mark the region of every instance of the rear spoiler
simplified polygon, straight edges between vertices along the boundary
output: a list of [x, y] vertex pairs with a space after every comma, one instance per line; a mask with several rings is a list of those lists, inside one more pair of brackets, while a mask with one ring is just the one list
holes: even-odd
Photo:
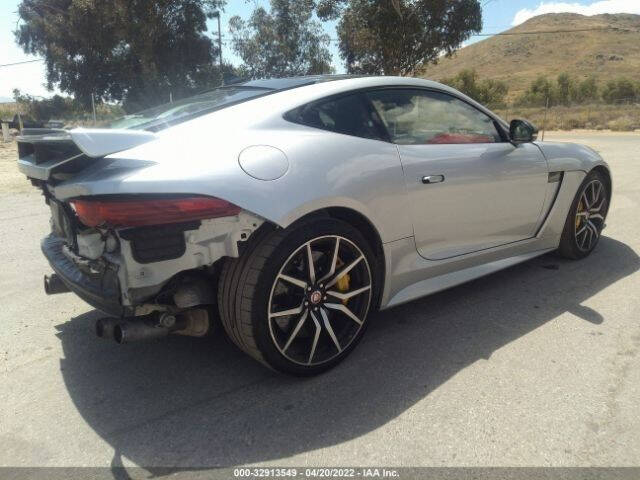
[[90, 129], [78, 128], [73, 130], [55, 129], [24, 129], [17, 138], [19, 159], [18, 164], [20, 171], [29, 177], [45, 181], [49, 179], [53, 169], [69, 162], [77, 161], [83, 158], [100, 158], [110, 154], [129, 149], [155, 139], [156, 135], [151, 132], [138, 130], [116, 129]]
[[68, 131], [72, 140], [84, 154], [90, 157], [102, 157], [109, 154], [129, 149], [150, 141], [156, 138], [155, 134], [151, 132], [143, 130], [115, 129], [85, 129], [80, 128]]

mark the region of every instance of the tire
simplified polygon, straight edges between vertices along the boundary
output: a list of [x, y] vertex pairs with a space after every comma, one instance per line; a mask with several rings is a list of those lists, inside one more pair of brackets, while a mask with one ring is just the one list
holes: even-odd
[[[259, 230], [239, 259], [227, 259], [222, 269], [218, 291], [218, 302], [222, 324], [229, 337], [241, 350], [276, 371], [299, 376], [310, 376], [326, 371], [339, 363], [354, 349], [366, 330], [368, 313], [377, 303], [377, 294], [380, 283], [372, 249], [359, 231], [343, 221], [327, 217], [320, 217], [299, 222], [284, 230]], [[309, 267], [313, 263], [313, 274]]]
[[566, 220], [558, 250], [560, 256], [570, 259], [581, 259], [589, 255], [595, 248], [600, 238], [601, 232], [604, 227], [609, 205], [610, 192], [608, 190], [608, 183], [603, 174], [597, 171], [591, 171], [582, 182], [573, 201]]

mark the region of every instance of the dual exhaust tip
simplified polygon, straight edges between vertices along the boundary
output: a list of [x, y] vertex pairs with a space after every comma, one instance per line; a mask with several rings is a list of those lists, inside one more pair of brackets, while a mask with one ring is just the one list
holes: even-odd
[[[123, 320], [116, 318], [105, 318], [99, 319], [96, 323], [95, 328], [97, 336], [101, 338], [114, 339], [118, 344], [130, 343], [142, 340], [163, 337], [168, 335], [171, 331], [182, 327], [183, 321], [179, 325], [174, 316], [164, 314]], [[47, 295], [51, 295], [71, 292], [67, 286], [57, 274], [44, 275], [44, 290]]]
[[[126, 318], [125, 319], [109, 317], [96, 320], [95, 329], [96, 335], [101, 338], [112, 339], [119, 344], [123, 344], [164, 337], [172, 333], [190, 336], [201, 337], [209, 334], [211, 327], [209, 311], [201, 306], [202, 303], [210, 303], [208, 298], [199, 291], [207, 292], [211, 290], [207, 288], [201, 288], [197, 290], [201, 285], [195, 283], [182, 291], [182, 296], [176, 297], [176, 306], [184, 309], [175, 315], [167, 312], [158, 312], [145, 316]], [[66, 293], [71, 291], [58, 274], [44, 275], [44, 290], [47, 295]]]

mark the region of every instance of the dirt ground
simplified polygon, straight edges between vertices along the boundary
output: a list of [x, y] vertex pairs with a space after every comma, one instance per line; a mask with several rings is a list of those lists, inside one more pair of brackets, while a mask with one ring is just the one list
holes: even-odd
[[0, 138], [0, 193], [16, 193], [29, 191], [33, 188], [23, 174], [19, 172], [16, 164], [17, 158], [17, 144], [15, 141], [7, 143], [2, 142]]

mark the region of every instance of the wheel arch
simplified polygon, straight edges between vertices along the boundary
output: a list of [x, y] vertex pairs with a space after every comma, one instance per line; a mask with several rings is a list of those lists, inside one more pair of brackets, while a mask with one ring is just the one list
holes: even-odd
[[610, 203], [612, 195], [612, 180], [610, 172], [608, 168], [603, 165], [597, 165], [591, 170], [599, 173], [603, 176], [606, 182], [607, 191], [608, 195], [608, 202]]

